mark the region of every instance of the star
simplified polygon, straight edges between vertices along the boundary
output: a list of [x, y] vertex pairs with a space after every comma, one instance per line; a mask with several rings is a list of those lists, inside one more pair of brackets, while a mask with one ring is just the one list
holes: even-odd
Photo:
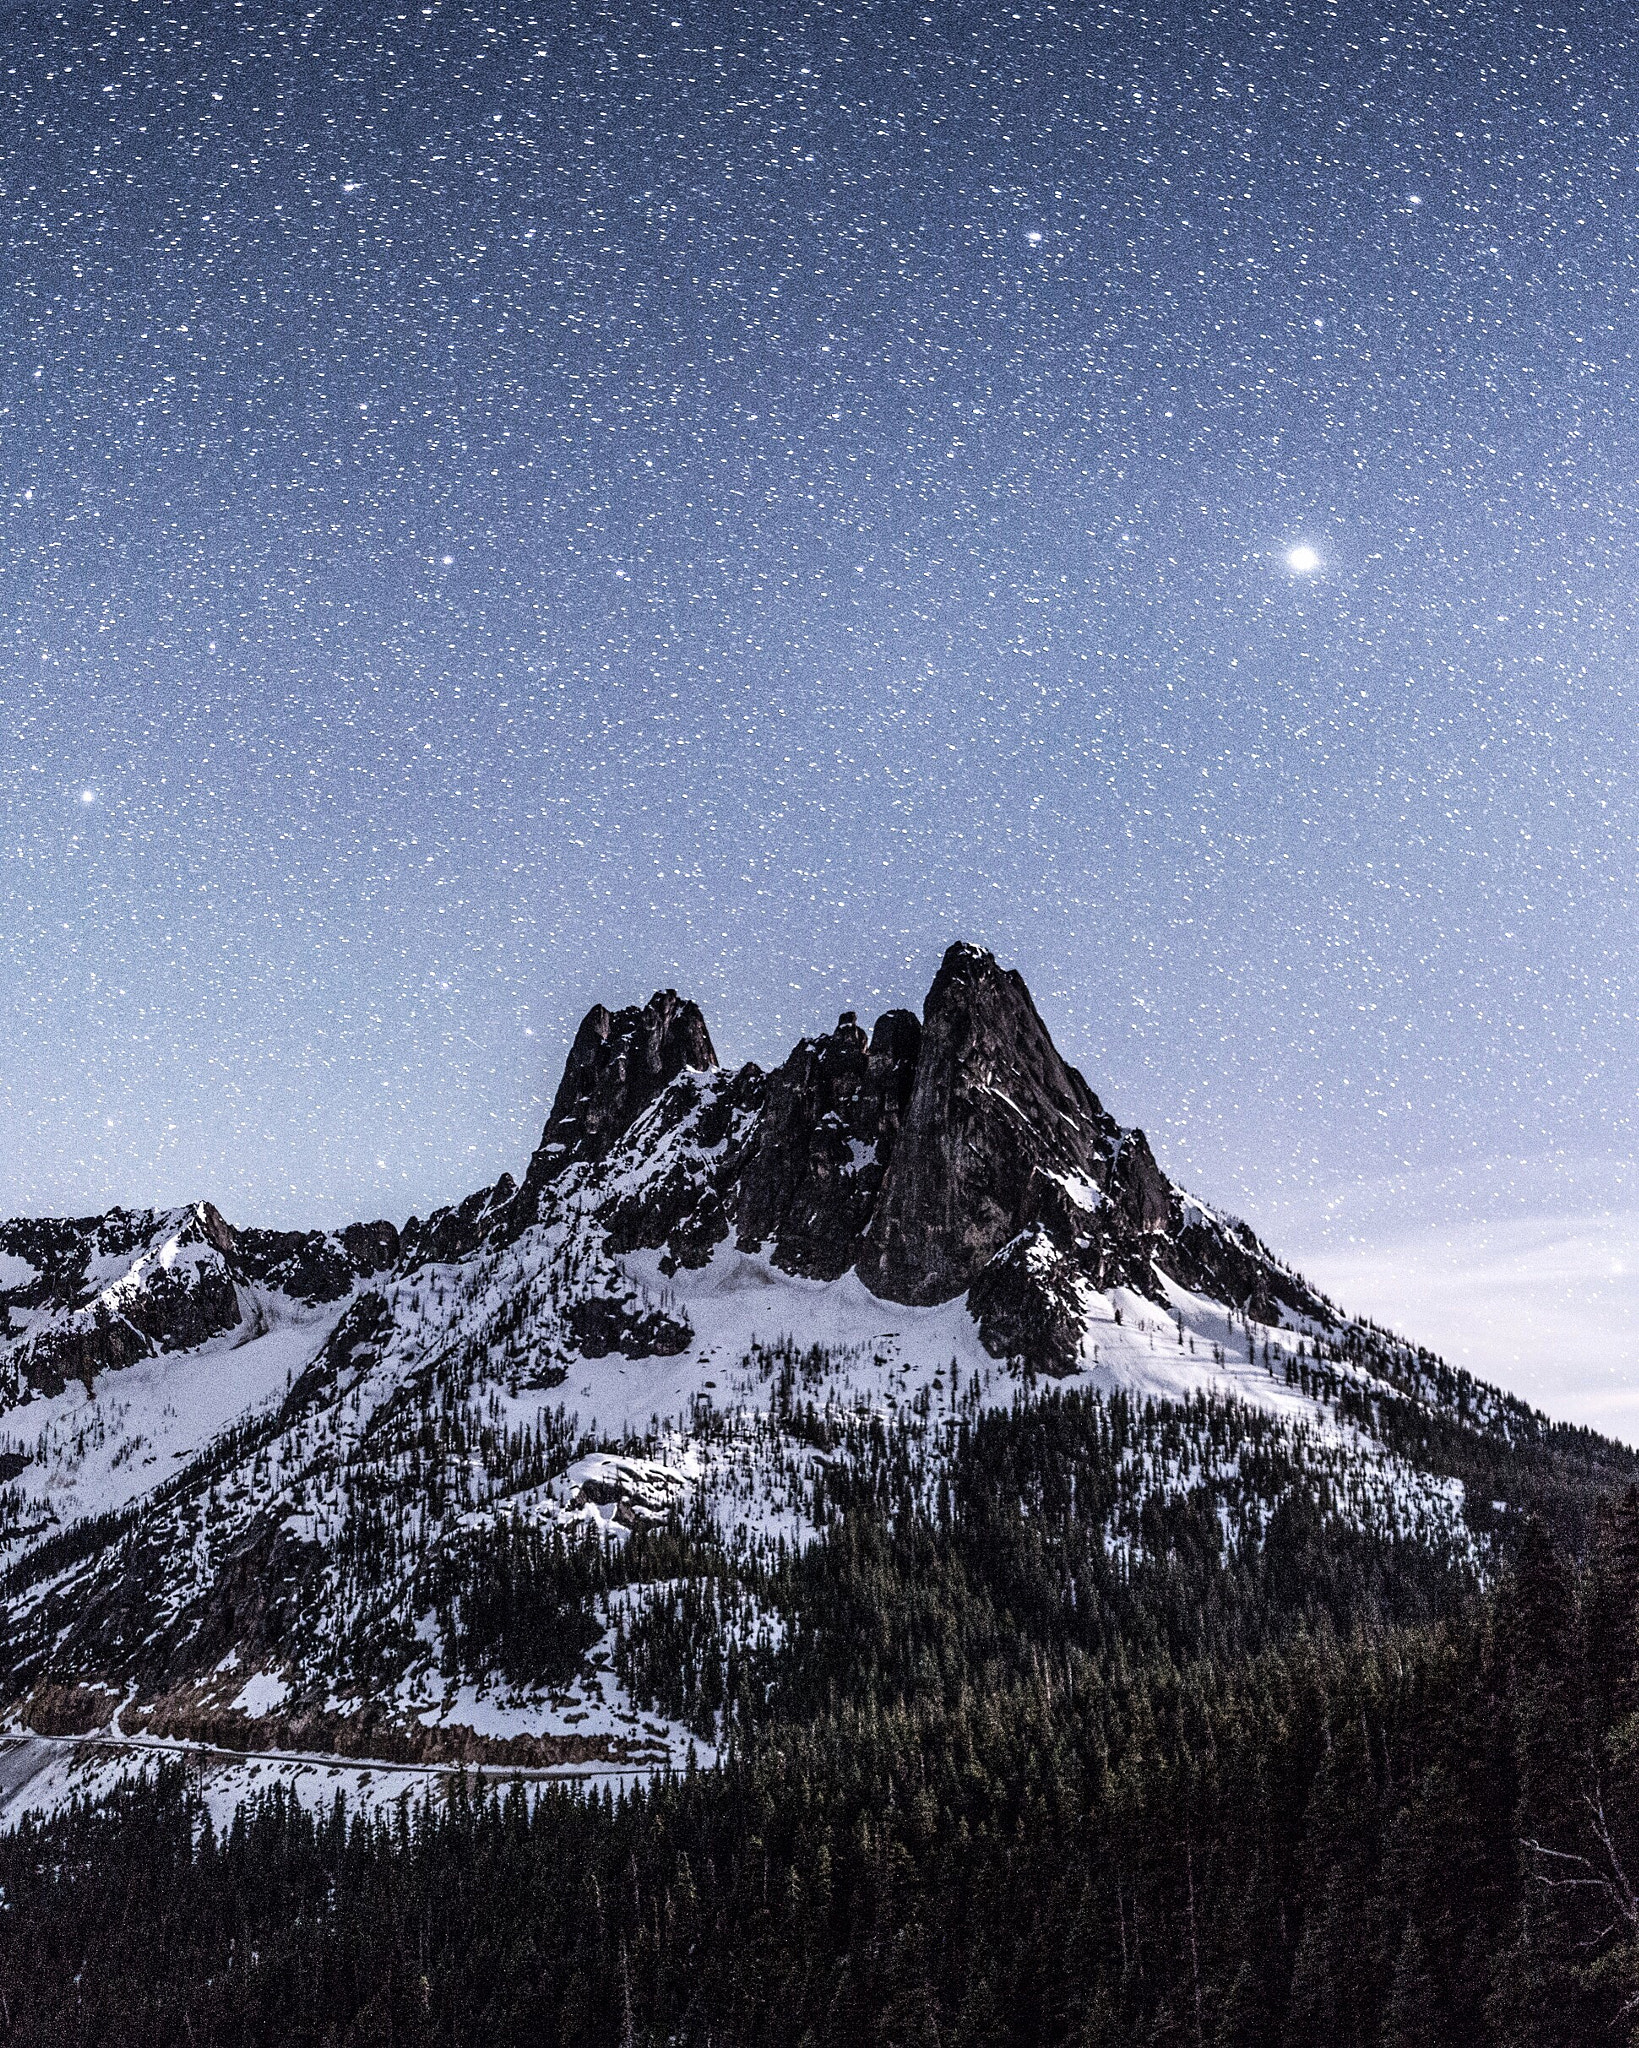
[[1300, 542], [1295, 544], [1288, 550], [1285, 558], [1288, 567], [1295, 575], [1308, 576], [1317, 571], [1321, 565], [1321, 559], [1315, 548], [1308, 543]]

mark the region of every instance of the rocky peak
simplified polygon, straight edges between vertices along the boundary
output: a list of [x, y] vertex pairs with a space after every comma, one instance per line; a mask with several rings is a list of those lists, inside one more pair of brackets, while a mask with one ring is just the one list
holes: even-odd
[[767, 1080], [759, 1138], [741, 1181], [737, 1209], [739, 1243], [747, 1250], [772, 1241], [774, 1262], [786, 1270], [820, 1279], [834, 1279], [856, 1263], [914, 1083], [922, 1027], [910, 1012], [892, 1011], [880, 1018], [869, 1040], [851, 1010], [842, 1015], [834, 1032], [802, 1041]]
[[599, 1003], [586, 1014], [573, 1042], [543, 1135], [530, 1166], [525, 1188], [542, 1185], [573, 1161], [600, 1161], [674, 1077], [686, 1069], [715, 1069], [719, 1063], [701, 1010], [667, 989], [654, 994], [646, 1004], [611, 1012]]
[[[157, 1353], [189, 1349], [236, 1326], [242, 1318], [231, 1260], [236, 1234], [209, 1202], [164, 1211], [114, 1210], [95, 1218], [21, 1220], [4, 1226], [0, 1239], [14, 1281], [10, 1295], [33, 1312], [21, 1337], [0, 1360], [0, 1394], [15, 1400], [25, 1387], [49, 1395], [60, 1393], [69, 1379], [80, 1380], [89, 1392], [97, 1375]], [[9, 1302], [0, 1335], [10, 1336]]]
[[908, 1102], [922, 1040], [922, 1023], [913, 1011], [901, 1009], [886, 1011], [877, 1021], [872, 1032], [869, 1049], [869, 1061], [873, 1074], [885, 1078], [891, 1075], [896, 1077], [896, 1085], [902, 1084], [904, 1099]]
[[[885, 1012], [868, 1035], [851, 1009], [829, 1031], [801, 1040], [774, 1071], [720, 1069], [701, 1011], [669, 990], [617, 1013], [596, 1005], [576, 1033], [541, 1141], [520, 1188], [507, 1177], [402, 1232], [402, 1270], [514, 1240], [550, 1213], [557, 1178], [573, 1165], [592, 1170], [572, 1186], [572, 1207], [588, 1197], [609, 1257], [659, 1249], [664, 1276], [705, 1265], [725, 1239], [809, 1280], [833, 1281], [851, 1270], [881, 1298], [926, 1306], [966, 1294], [987, 1348], [1055, 1372], [1073, 1370], [1086, 1325], [1085, 1291], [1127, 1287], [1159, 1301], [1166, 1277], [1239, 1305], [1298, 1297], [1256, 1242], [1181, 1199], [1139, 1129], [1123, 1130], [1056, 1048], [1022, 977], [982, 949], [961, 942], [948, 949], [919, 1018], [907, 1009]], [[569, 1317], [577, 1341], [608, 1348], [623, 1283], [612, 1266], [592, 1291], [603, 1308]], [[635, 1357], [662, 1348], [627, 1316], [619, 1346]], [[362, 1271], [380, 1255], [374, 1243], [346, 1250]]]
[[878, 1295], [909, 1303], [932, 1303], [961, 1293], [997, 1251], [1029, 1226], [1049, 1220], [1068, 1230], [1077, 1207], [1091, 1209], [1105, 1183], [1122, 1134], [1083, 1079], [1060, 1057], [1021, 977], [978, 947], [959, 943], [948, 949], [927, 999], [913, 1088], [859, 1264], [861, 1276]]

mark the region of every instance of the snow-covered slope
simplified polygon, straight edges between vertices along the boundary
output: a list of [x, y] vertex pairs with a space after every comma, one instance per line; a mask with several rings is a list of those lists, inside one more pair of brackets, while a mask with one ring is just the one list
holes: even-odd
[[398, 1255], [398, 1233], [389, 1225], [356, 1226], [342, 1234], [235, 1231], [208, 1202], [168, 1211], [115, 1212], [88, 1219], [18, 1219], [0, 1224], [0, 1536], [12, 1556], [52, 1532], [126, 1507], [168, 1478], [234, 1421], [280, 1398], [367, 1275], [391, 1268]]
[[1100, 1534], [1111, 1558], [1131, 1561], [1155, 1541], [1154, 1503], [1208, 1501], [1226, 1547], [1256, 1546], [1284, 1500], [1482, 1572], [1503, 1502], [1470, 1500], [1449, 1445], [1543, 1446], [1543, 1418], [1336, 1309], [1236, 1222], [1180, 1191], [1055, 1051], [1022, 983], [975, 948], [952, 947], [920, 1018], [901, 1012], [804, 1041], [774, 1073], [719, 1068], [700, 1012], [668, 992], [631, 1011], [593, 1010], [577, 1036], [541, 1142], [526, 1171], [427, 1219], [312, 1236], [234, 1230], [213, 1209], [0, 1225], [0, 1580], [13, 1725], [61, 1738], [110, 1733], [28, 1780], [61, 1785], [183, 1740], [252, 1753], [317, 1789], [361, 1757], [389, 1775], [479, 1762], [546, 1773], [647, 1770], [712, 1757], [731, 1729], [734, 1671], [775, 1662], [798, 1617], [778, 1608], [779, 1559], [834, 1535], [859, 1474], [893, 1468], [904, 1512], [935, 1514], [958, 1447], [986, 1413], [1068, 1392], [1101, 1406]]

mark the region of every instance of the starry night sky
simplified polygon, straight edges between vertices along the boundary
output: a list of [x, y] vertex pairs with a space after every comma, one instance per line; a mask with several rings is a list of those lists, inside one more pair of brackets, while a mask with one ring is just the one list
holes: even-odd
[[1639, 269], [1635, 43], [1609, 6], [1272, 4], [391, 6], [83, 5], [7, 9], [0, 56], [0, 1213], [212, 1196], [236, 1220], [305, 1223], [428, 1209], [525, 1160], [580, 1012], [673, 984], [703, 1002], [723, 1056], [771, 1061], [843, 1008], [918, 1002], [950, 937], [977, 939], [1022, 968], [1063, 1047], [1181, 1179], [1241, 1212], [1345, 1296], [1565, 1412], [1639, 1426], [1634, 536]]

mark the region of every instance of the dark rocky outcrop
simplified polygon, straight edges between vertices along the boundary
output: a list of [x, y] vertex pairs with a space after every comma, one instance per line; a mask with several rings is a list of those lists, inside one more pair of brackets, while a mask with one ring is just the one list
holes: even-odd
[[154, 1352], [189, 1349], [236, 1326], [243, 1320], [232, 1274], [225, 1264], [203, 1263], [193, 1268], [178, 1267], [144, 1276], [143, 1284], [122, 1301], [116, 1315], [145, 1338]]
[[36, 1326], [20, 1347], [16, 1361], [23, 1381], [38, 1394], [56, 1395], [72, 1380], [91, 1388], [97, 1376], [153, 1355], [191, 1348], [240, 1325], [242, 1314], [230, 1261], [234, 1233], [210, 1203], [171, 1212], [116, 1212], [77, 1223], [53, 1221], [33, 1240], [52, 1255], [53, 1265], [30, 1290], [36, 1303], [59, 1312], [55, 1319]]
[[338, 1233], [281, 1231], [246, 1226], [231, 1231], [230, 1262], [237, 1276], [312, 1304], [340, 1300], [359, 1280], [394, 1267], [401, 1253], [400, 1232], [389, 1222], [353, 1223]]
[[234, 1233], [211, 1203], [175, 1210], [115, 1210], [85, 1218], [19, 1218], [0, 1223], [0, 1253], [33, 1269], [33, 1277], [0, 1290], [6, 1300], [28, 1309], [72, 1308], [88, 1301], [101, 1283], [89, 1279], [94, 1264], [104, 1278], [124, 1261], [134, 1262], [175, 1235], [182, 1246], [206, 1244], [225, 1254], [232, 1248]]
[[0, 1301], [24, 1310], [67, 1304], [79, 1298], [89, 1255], [89, 1246], [100, 1219], [24, 1218], [0, 1222], [0, 1251], [6, 1276], [0, 1280]]
[[475, 1191], [460, 1203], [440, 1209], [424, 1220], [412, 1215], [400, 1236], [400, 1268], [407, 1272], [430, 1263], [451, 1264], [467, 1257], [491, 1235], [515, 1225], [517, 1187], [511, 1175], [504, 1173], [495, 1184]]
[[1334, 1303], [1279, 1261], [1247, 1225], [1231, 1218], [1212, 1217], [1174, 1189], [1165, 1270], [1182, 1285], [1240, 1308], [1257, 1321], [1277, 1327], [1308, 1318], [1328, 1328], [1339, 1318]]
[[543, 1184], [573, 1162], [601, 1160], [671, 1080], [687, 1068], [714, 1069], [719, 1065], [701, 1010], [668, 989], [654, 994], [647, 1004], [612, 1013], [599, 1003], [585, 1016], [573, 1042], [542, 1138], [529, 1168], [526, 1186]]
[[688, 1348], [694, 1337], [689, 1324], [646, 1302], [621, 1295], [591, 1295], [569, 1302], [564, 1309], [564, 1321], [578, 1349], [589, 1359], [615, 1353], [634, 1360], [659, 1356], [676, 1356]]
[[87, 1262], [89, 1237], [95, 1221], [48, 1218], [19, 1218], [0, 1223], [0, 1303], [26, 1310], [67, 1303], [77, 1299]]
[[75, 1317], [72, 1321], [40, 1331], [21, 1355], [22, 1374], [28, 1388], [48, 1398], [61, 1393], [70, 1381], [79, 1381], [89, 1391], [100, 1373], [120, 1369], [152, 1355], [155, 1347], [134, 1325], [102, 1305]]
[[314, 1592], [327, 1564], [322, 1546], [302, 1539], [272, 1519], [254, 1523], [249, 1533], [217, 1566], [208, 1590], [188, 1628], [173, 1630], [170, 1641], [144, 1646], [143, 1661], [151, 1669], [159, 1654], [168, 1653], [164, 1677], [173, 1682], [210, 1671], [231, 1651], [254, 1664], [274, 1658], [294, 1631], [302, 1614], [314, 1605]]
[[1143, 1130], [1123, 1131], [1109, 1167], [1104, 1193], [1088, 1243], [1090, 1276], [1100, 1289], [1123, 1285], [1152, 1296], [1156, 1291], [1156, 1256], [1171, 1217], [1174, 1190], [1156, 1162]]
[[1002, 1246], [1050, 1213], [1066, 1221], [1064, 1181], [1102, 1188], [1121, 1133], [1084, 1080], [1060, 1058], [1020, 976], [975, 947], [958, 944], [948, 950], [927, 1000], [915, 1083], [859, 1264], [862, 1279], [884, 1298], [915, 1304], [933, 1303], [961, 1293]]
[[768, 1079], [758, 1140], [741, 1181], [737, 1211], [739, 1245], [745, 1250], [772, 1242], [774, 1263], [789, 1271], [818, 1279], [835, 1279], [857, 1261], [914, 1087], [921, 1032], [919, 1021], [908, 1011], [891, 1011], [879, 1019], [869, 1041], [852, 1011], [843, 1015], [833, 1033], [803, 1041]]
[[0, 1250], [33, 1268], [33, 1278], [13, 1287], [0, 1307], [0, 1337], [8, 1333], [10, 1304], [47, 1314], [35, 1322], [13, 1354], [15, 1382], [52, 1396], [73, 1380], [91, 1387], [100, 1375], [158, 1354], [187, 1350], [246, 1325], [240, 1286], [259, 1286], [314, 1304], [343, 1298], [360, 1278], [392, 1267], [399, 1253], [399, 1234], [389, 1222], [359, 1223], [336, 1233], [235, 1228], [208, 1202], [172, 1211], [116, 1211], [91, 1219], [22, 1219], [0, 1227]]
[[969, 1305], [985, 1347], [993, 1356], [1017, 1360], [1030, 1369], [1060, 1377], [1074, 1371], [1078, 1362], [1084, 1327], [1076, 1263], [1046, 1231], [1026, 1232], [1003, 1248], [979, 1273], [969, 1291]]
[[46, 1683], [38, 1684], [16, 1710], [21, 1725], [39, 1735], [59, 1738], [81, 1736], [108, 1728], [119, 1704], [119, 1695], [112, 1687], [98, 1683]]

